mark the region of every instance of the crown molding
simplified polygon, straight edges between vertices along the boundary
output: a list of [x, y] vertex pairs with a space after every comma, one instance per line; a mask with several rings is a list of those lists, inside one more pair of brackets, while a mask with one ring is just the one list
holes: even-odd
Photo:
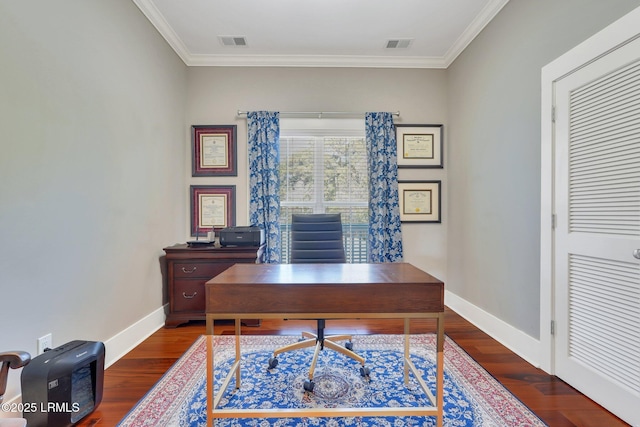
[[162, 14], [150, 0], [132, 0], [149, 21], [157, 30], [186, 65], [189, 65], [187, 60], [190, 55], [185, 45], [166, 20]]
[[448, 68], [454, 61], [501, 10], [508, 2], [510, 0], [493, 0], [487, 4], [480, 13], [470, 24], [452, 46], [445, 55], [443, 59], [445, 65], [444, 68]]
[[446, 69], [510, 0], [492, 0], [465, 30], [443, 57], [380, 56], [338, 55], [206, 55], [190, 53], [184, 43], [167, 22], [164, 17], [150, 0], [132, 0], [187, 66], [263, 67], [335, 67], [368, 68], [427, 68]]
[[217, 66], [240, 67], [341, 67], [364, 68], [445, 68], [444, 58], [422, 57], [401, 57], [329, 55], [189, 55], [184, 62], [189, 66]]

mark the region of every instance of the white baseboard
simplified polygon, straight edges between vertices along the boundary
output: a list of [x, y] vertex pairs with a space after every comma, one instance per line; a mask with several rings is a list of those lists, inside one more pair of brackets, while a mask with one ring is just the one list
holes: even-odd
[[454, 311], [512, 351], [524, 359], [529, 363], [536, 367], [540, 367], [540, 341], [535, 339], [465, 300], [455, 294], [445, 290], [445, 304]]
[[105, 369], [117, 361], [164, 325], [165, 317], [165, 307], [162, 306], [151, 313], [104, 342], [105, 346]]

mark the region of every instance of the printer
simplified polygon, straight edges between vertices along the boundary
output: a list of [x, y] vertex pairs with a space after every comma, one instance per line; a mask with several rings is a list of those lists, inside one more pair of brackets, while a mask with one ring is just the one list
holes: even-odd
[[224, 228], [220, 231], [219, 240], [221, 246], [260, 246], [265, 243], [265, 238], [264, 229], [257, 226], [236, 226]]

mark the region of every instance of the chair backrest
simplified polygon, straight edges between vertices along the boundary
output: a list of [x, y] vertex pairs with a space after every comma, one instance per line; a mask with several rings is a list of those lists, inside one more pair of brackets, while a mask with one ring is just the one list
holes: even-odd
[[346, 263], [346, 258], [344, 249], [341, 216], [338, 212], [338, 214], [293, 214], [291, 225], [291, 244], [290, 263]]

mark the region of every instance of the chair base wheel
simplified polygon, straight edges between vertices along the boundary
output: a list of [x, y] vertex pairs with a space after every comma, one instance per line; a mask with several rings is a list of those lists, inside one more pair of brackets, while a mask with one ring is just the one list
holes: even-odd
[[350, 341], [349, 341], [345, 343], [345, 348], [351, 351], [353, 351], [353, 343]]
[[315, 384], [312, 380], [306, 380], [303, 385], [304, 390], [308, 392], [313, 392], [313, 391]]
[[362, 377], [369, 377], [370, 373], [370, 369], [368, 367], [364, 367], [364, 366], [360, 368], [360, 373]]
[[272, 369], [276, 367], [278, 364], [278, 359], [274, 357], [268, 360], [268, 369]]

